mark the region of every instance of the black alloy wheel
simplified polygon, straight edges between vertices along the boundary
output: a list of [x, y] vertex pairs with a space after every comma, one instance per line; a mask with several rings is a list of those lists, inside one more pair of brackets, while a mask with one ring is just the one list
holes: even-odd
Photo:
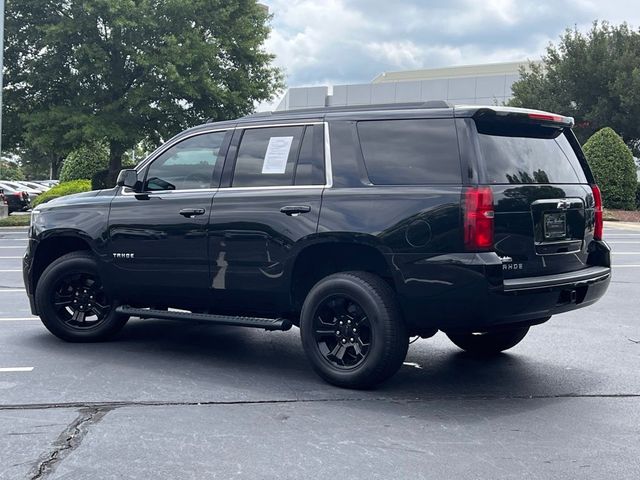
[[53, 293], [52, 302], [59, 317], [68, 327], [76, 329], [89, 329], [97, 327], [106, 319], [113, 308], [112, 302], [108, 298], [99, 278], [91, 274], [81, 273], [73, 273], [63, 277], [58, 281]]
[[338, 369], [348, 370], [358, 366], [363, 362], [370, 350], [372, 338], [370, 321], [363, 309], [355, 300], [343, 294], [337, 294], [328, 297], [320, 303], [314, 314], [314, 334], [317, 347], [325, 359]]

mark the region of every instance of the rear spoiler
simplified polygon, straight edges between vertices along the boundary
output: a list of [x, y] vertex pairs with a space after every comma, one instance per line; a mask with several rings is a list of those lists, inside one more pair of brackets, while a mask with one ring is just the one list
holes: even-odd
[[537, 110], [503, 107], [480, 107], [472, 116], [473, 118], [488, 121], [504, 121], [515, 122], [560, 128], [571, 128], [575, 125], [574, 118]]

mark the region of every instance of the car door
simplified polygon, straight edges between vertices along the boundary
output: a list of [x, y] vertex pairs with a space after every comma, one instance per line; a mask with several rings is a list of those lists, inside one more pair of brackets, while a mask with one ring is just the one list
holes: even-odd
[[238, 126], [228, 154], [221, 187], [214, 198], [209, 237], [212, 266], [211, 288], [219, 308], [249, 313], [278, 311], [279, 306], [288, 302], [288, 287], [285, 271], [295, 252], [295, 248], [316, 234], [323, 189], [325, 185], [324, 140], [324, 127], [321, 122], [268, 127]]
[[141, 299], [151, 300], [159, 304], [196, 304], [205, 297], [209, 282], [209, 268], [207, 230], [213, 196], [218, 186], [224, 156], [233, 132], [223, 130], [198, 132], [179, 139], [163, 150], [138, 173], [143, 182], [143, 193], [136, 193], [127, 188], [121, 188], [112, 202], [109, 220], [108, 248], [117, 291], [131, 303]]

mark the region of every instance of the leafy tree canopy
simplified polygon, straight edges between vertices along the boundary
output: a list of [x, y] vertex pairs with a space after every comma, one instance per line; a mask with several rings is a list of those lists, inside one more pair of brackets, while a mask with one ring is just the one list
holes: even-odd
[[640, 31], [633, 30], [626, 24], [613, 26], [605, 22], [595, 22], [587, 34], [575, 30], [566, 30], [558, 45], [549, 45], [540, 65], [532, 63], [513, 86], [513, 98], [510, 105], [551, 111], [574, 117], [576, 121], [576, 134], [582, 142], [598, 130], [609, 125], [621, 135], [626, 143], [636, 151], [640, 150], [640, 65]]
[[6, 19], [6, 120], [8, 124], [4, 140], [12, 148], [29, 148], [63, 157], [79, 145], [105, 140], [109, 149], [111, 171], [115, 174], [120, 168], [124, 152], [145, 139], [157, 143], [188, 127], [210, 118], [221, 120], [245, 114], [253, 110], [255, 102], [270, 99], [282, 86], [282, 73], [272, 65], [273, 56], [265, 52], [262, 46], [269, 32], [268, 13], [253, 0], [8, 0]]
[[583, 150], [597, 182], [602, 190], [604, 206], [608, 208], [632, 210], [635, 208], [635, 199], [637, 180], [635, 163], [631, 152], [620, 136], [612, 129], [607, 127], [596, 132], [585, 144]]
[[3, 159], [0, 159], [0, 180], [24, 180], [24, 175], [21, 168], [17, 163]]

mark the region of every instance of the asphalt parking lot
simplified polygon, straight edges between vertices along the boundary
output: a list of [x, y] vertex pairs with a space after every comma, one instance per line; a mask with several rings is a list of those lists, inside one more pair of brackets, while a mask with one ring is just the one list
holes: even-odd
[[66, 344], [51, 336], [30, 313], [21, 278], [21, 256], [26, 245], [26, 229], [0, 229], [0, 479], [233, 478], [270, 479], [575, 478], [640, 479], [640, 228], [608, 224], [604, 235], [614, 250], [614, 277], [606, 298], [590, 308], [554, 317], [549, 323], [532, 329], [527, 338], [510, 352], [490, 360], [480, 360], [462, 353], [442, 335], [412, 343], [405, 366], [392, 380], [376, 390], [364, 392], [337, 389], [326, 384], [313, 374], [303, 355], [297, 330], [276, 333], [150, 320], [132, 320], [116, 341], [102, 344]]

